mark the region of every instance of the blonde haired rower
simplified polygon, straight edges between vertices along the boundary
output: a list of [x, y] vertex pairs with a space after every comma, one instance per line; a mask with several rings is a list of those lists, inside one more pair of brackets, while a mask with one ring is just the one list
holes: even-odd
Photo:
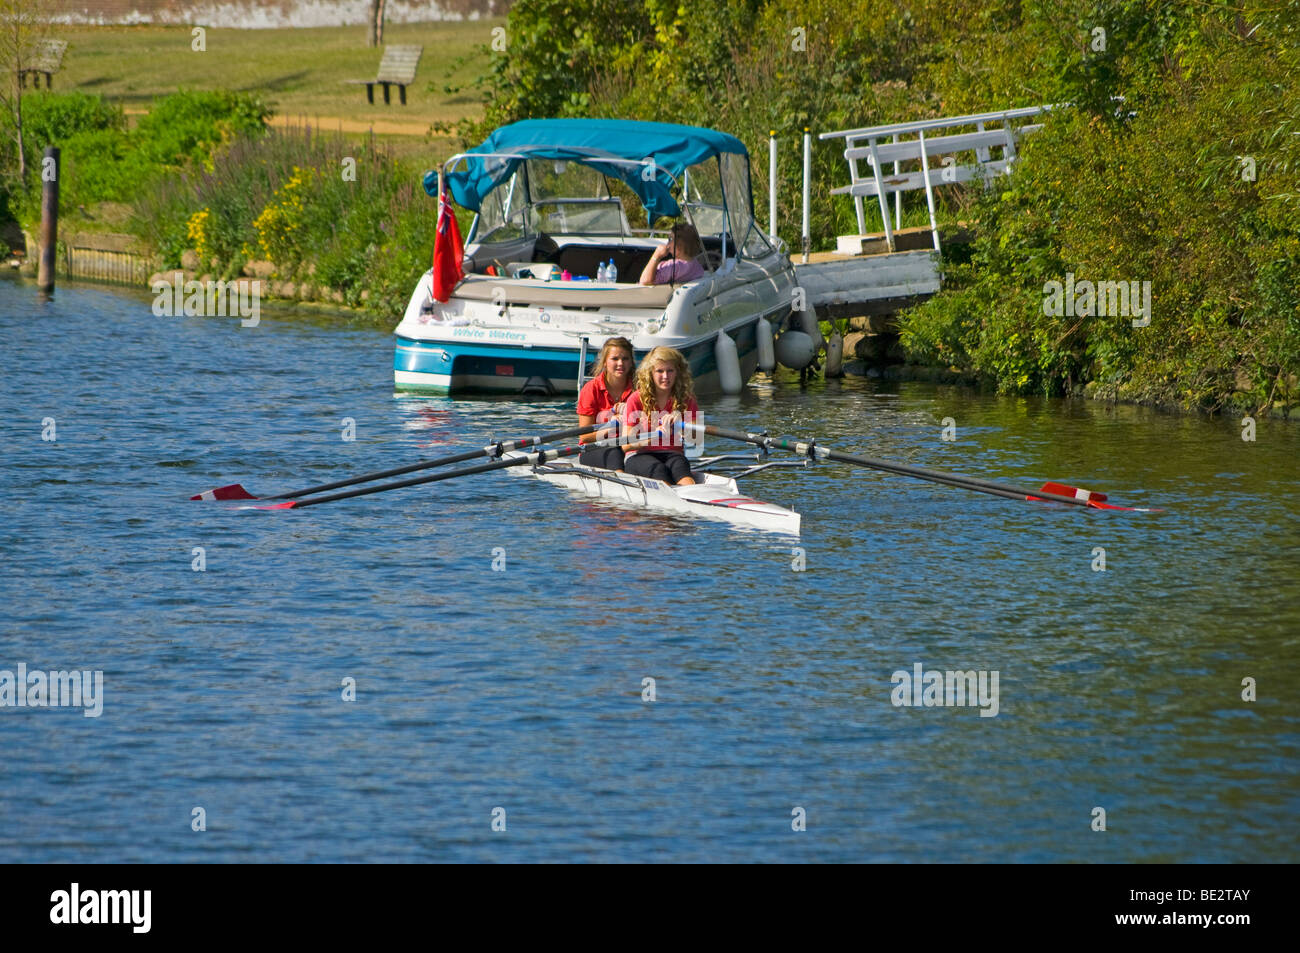
[[628, 473], [652, 478], [674, 485], [691, 485], [696, 482], [691, 475], [680, 434], [673, 426], [680, 421], [695, 422], [699, 412], [694, 395], [691, 373], [683, 355], [675, 349], [660, 346], [654, 348], [644, 359], [637, 371], [635, 389], [626, 402], [622, 419], [626, 433], [644, 435], [642, 440], [626, 445], [625, 469]]

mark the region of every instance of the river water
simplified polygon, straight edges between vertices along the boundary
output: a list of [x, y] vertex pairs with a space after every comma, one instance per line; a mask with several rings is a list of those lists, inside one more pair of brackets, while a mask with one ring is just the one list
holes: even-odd
[[[1024, 485], [1050, 478], [1109, 492], [1114, 503], [1164, 507], [1161, 513], [1102, 512], [1005, 500], [836, 464], [751, 476], [748, 491], [803, 513], [799, 540], [599, 506], [534, 480], [497, 472], [294, 511], [266, 512], [187, 500], [195, 492], [236, 481], [265, 494], [570, 425], [574, 404], [398, 398], [391, 391], [391, 335], [269, 315], [254, 329], [227, 318], [154, 318], [147, 296], [69, 284], [42, 304], [29, 284], [0, 280], [0, 340], [5, 354], [0, 669], [102, 671], [99, 717], [77, 708], [1, 707], [0, 861], [1299, 861], [1300, 640], [1300, 428], [1263, 420], [1249, 443], [1239, 423], [1088, 403], [1002, 398], [925, 384], [755, 382], [742, 397], [706, 401], [705, 413], [720, 425], [819, 438], [841, 449]], [[894, 674], [997, 671], [996, 704], [972, 705], [894, 705]]]

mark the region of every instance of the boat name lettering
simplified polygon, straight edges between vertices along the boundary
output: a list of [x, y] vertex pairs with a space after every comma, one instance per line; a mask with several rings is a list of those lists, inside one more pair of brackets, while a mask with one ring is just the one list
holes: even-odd
[[516, 341], [523, 341], [527, 340], [527, 334], [523, 332], [497, 329], [486, 329], [475, 327], [456, 327], [451, 330], [452, 336], [460, 338], [485, 339]]

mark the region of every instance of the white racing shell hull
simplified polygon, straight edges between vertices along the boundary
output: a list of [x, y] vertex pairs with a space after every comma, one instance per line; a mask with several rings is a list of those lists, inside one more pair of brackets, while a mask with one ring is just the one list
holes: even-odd
[[783, 507], [751, 498], [740, 492], [734, 479], [712, 474], [695, 474], [702, 481], [692, 486], [672, 486], [661, 481], [617, 471], [602, 470], [566, 460], [560, 460], [529, 468], [524, 466], [508, 468], [508, 472], [528, 474], [587, 496], [644, 510], [709, 519], [762, 530], [798, 535], [800, 531], [800, 514]]

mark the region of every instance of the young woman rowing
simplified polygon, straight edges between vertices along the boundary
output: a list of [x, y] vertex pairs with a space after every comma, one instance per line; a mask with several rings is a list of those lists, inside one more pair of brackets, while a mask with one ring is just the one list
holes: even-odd
[[636, 374], [636, 388], [627, 400], [622, 417], [625, 435], [642, 435], [643, 439], [626, 446], [625, 472], [660, 480], [673, 485], [691, 485], [696, 482], [691, 475], [681, 438], [674, 425], [683, 420], [695, 422], [699, 411], [694, 395], [691, 374], [683, 355], [675, 349], [660, 346], [653, 349], [642, 362]]
[[[587, 426], [621, 416], [626, 402], [633, 392], [634, 376], [634, 357], [631, 342], [621, 336], [606, 340], [596, 360], [592, 379], [585, 384], [579, 396], [577, 410], [579, 426]], [[624, 450], [619, 447], [593, 447], [583, 451], [579, 458], [581, 464], [615, 471], [624, 467]], [[613, 435], [611, 431], [603, 430], [580, 436], [580, 443], [587, 443]]]

